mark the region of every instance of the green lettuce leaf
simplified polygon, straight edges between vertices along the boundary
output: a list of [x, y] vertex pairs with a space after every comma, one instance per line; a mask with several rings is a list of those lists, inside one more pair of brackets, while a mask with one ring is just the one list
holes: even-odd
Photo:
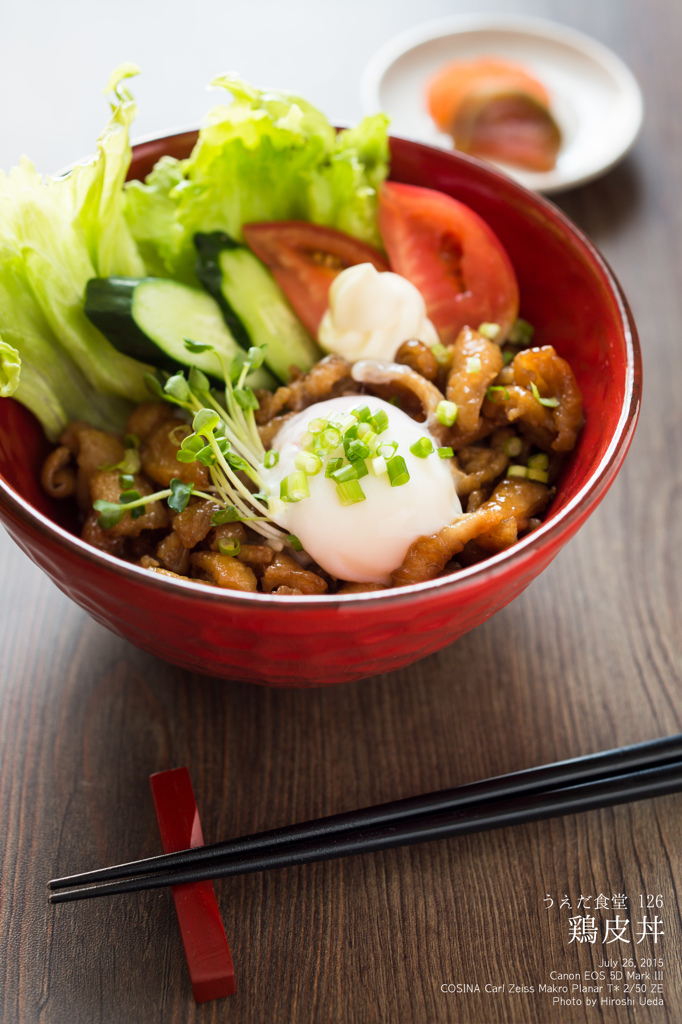
[[[0, 331], [6, 345], [17, 352], [22, 370], [12, 375], [13, 394], [37, 415], [50, 439], [57, 437], [69, 419], [79, 418], [108, 429], [119, 428], [131, 403], [148, 397], [143, 375], [150, 368], [119, 353], [87, 319], [82, 306], [85, 287], [90, 277], [111, 275], [140, 276], [146, 269], [123, 214], [122, 187], [131, 157], [127, 130], [136, 110], [131, 98], [119, 83], [135, 71], [126, 64], [111, 78], [114, 95], [111, 120], [99, 138], [96, 155], [60, 178], [42, 178], [25, 157], [8, 175], [0, 174]], [[8, 365], [8, 353], [3, 350], [3, 367]]]
[[21, 360], [18, 351], [6, 343], [0, 336], [0, 397], [10, 397], [15, 391], [19, 383], [21, 364]]
[[148, 367], [118, 352], [83, 314], [84, 289], [90, 277], [163, 275], [196, 283], [194, 234], [221, 230], [240, 240], [244, 223], [257, 220], [302, 219], [336, 227], [371, 243], [380, 244], [376, 218], [377, 188], [388, 172], [387, 119], [381, 115], [365, 119], [357, 128], [337, 134], [320, 112], [302, 99], [282, 93], [258, 91], [235, 77], [223, 76], [212, 83], [230, 91], [233, 102], [212, 108], [189, 160], [161, 159], [144, 183], [124, 183], [131, 159], [129, 131], [136, 107], [123, 82], [138, 71], [128, 63], [115, 70], [106, 91], [113, 93], [111, 118], [98, 140], [95, 155], [59, 178], [42, 178], [26, 158], [8, 175], [0, 176], [0, 396], [12, 395], [35, 412], [50, 439], [57, 438], [69, 419], [84, 419], [103, 429], [120, 429], [128, 408], [148, 397], [144, 377]]
[[182, 184], [184, 180], [181, 163], [172, 157], [164, 156], [157, 163], [144, 182], [132, 181], [127, 183], [125, 193], [125, 213], [130, 224], [133, 228], [138, 249], [146, 265], [146, 274], [150, 276], [167, 277], [174, 260], [176, 251], [175, 234], [175, 219], [176, 203], [170, 196], [174, 189]]
[[211, 83], [226, 89], [234, 96], [231, 105], [218, 105], [210, 111], [191, 156], [185, 162], [164, 158], [144, 183], [128, 183], [125, 188], [126, 217], [146, 261], [148, 273], [163, 273], [186, 280], [193, 280], [193, 234], [223, 231], [235, 239], [242, 239], [242, 225], [252, 221], [301, 219], [335, 227], [372, 244], [381, 245], [376, 216], [377, 188], [386, 175], [388, 164], [387, 118], [383, 115], [366, 118], [357, 128], [337, 133], [322, 114], [303, 99], [283, 93], [258, 91], [234, 76], [222, 76]]

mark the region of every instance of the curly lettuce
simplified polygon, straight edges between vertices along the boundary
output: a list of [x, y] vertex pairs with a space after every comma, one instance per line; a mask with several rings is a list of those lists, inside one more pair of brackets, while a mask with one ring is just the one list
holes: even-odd
[[8, 344], [0, 337], [0, 397], [9, 397], [14, 393], [18, 385], [19, 381], [21, 366], [21, 360], [18, 351]]
[[241, 241], [243, 224], [254, 221], [300, 219], [331, 226], [377, 246], [381, 246], [376, 214], [377, 190], [388, 171], [387, 119], [383, 114], [365, 118], [358, 127], [337, 133], [324, 116], [304, 99], [283, 93], [259, 91], [234, 76], [224, 75], [210, 83], [230, 91], [233, 103], [211, 109], [190, 158], [180, 161], [165, 157], [143, 182], [130, 182], [125, 185], [126, 218], [147, 264], [147, 272], [194, 281], [194, 234], [222, 231]]
[[233, 76], [222, 76], [211, 83], [230, 91], [233, 102], [212, 108], [190, 158], [183, 161], [162, 157], [144, 183], [125, 181], [131, 158], [129, 128], [137, 109], [123, 82], [139, 70], [127, 63], [114, 72], [106, 91], [113, 94], [110, 120], [98, 140], [95, 155], [59, 178], [43, 178], [25, 157], [7, 176], [0, 172], [0, 397], [14, 396], [34, 412], [50, 439], [56, 439], [70, 419], [83, 419], [103, 429], [119, 430], [131, 405], [149, 397], [143, 376], [150, 368], [118, 352], [84, 314], [84, 291], [89, 278], [163, 276], [196, 283], [194, 234], [222, 231], [240, 240], [244, 222], [300, 218], [333, 227], [380, 246], [376, 215], [377, 189], [388, 171], [387, 119], [382, 115], [366, 118], [357, 128], [336, 133], [323, 115], [304, 100], [282, 93], [259, 91]]
[[112, 77], [109, 87], [114, 93], [111, 119], [98, 139], [96, 155], [60, 178], [43, 178], [25, 157], [8, 175], [0, 174], [0, 335], [4, 338], [0, 350], [0, 381], [3, 397], [11, 394], [34, 411], [49, 438], [56, 439], [70, 418], [85, 419], [102, 428], [118, 429], [131, 403], [149, 397], [143, 378], [148, 367], [118, 352], [84, 315], [83, 298], [87, 280], [100, 275], [142, 276], [146, 269], [124, 216], [122, 187], [131, 159], [128, 131], [136, 106], [120, 82], [137, 71], [130, 65], [123, 65]]

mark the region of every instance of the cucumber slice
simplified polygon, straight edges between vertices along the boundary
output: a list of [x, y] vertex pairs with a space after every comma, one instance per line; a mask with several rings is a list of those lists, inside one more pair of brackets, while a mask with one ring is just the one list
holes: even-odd
[[[162, 368], [177, 369], [177, 365], [196, 366], [211, 377], [224, 380], [223, 366], [216, 353], [221, 353], [228, 368], [233, 359], [243, 358], [245, 352], [237, 343], [226, 325], [219, 307], [213, 298], [204, 291], [169, 279], [155, 278], [94, 278], [86, 286], [85, 313], [119, 351]], [[256, 370], [248, 379], [252, 387], [272, 387], [275, 383], [271, 374]], [[183, 342], [185, 338], [213, 346], [216, 352], [190, 353]]]
[[199, 234], [194, 237], [198, 253], [196, 272], [198, 277], [209, 291], [218, 299], [229, 324], [229, 316], [235, 316], [246, 327], [253, 345], [265, 346], [265, 362], [279, 378], [286, 382], [291, 378], [290, 367], [295, 365], [304, 372], [308, 371], [323, 355], [292, 309], [269, 271], [247, 248], [239, 245], [221, 231], [209, 234]]

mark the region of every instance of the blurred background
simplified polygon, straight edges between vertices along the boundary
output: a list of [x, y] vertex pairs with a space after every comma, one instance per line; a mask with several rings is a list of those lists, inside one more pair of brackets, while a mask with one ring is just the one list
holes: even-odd
[[359, 80], [371, 55], [391, 37], [413, 26], [437, 18], [466, 13], [522, 14], [552, 18], [587, 32], [616, 51], [641, 80], [643, 48], [632, 49], [637, 34], [631, 28], [643, 11], [665, 31], [666, 0], [622, 0], [614, 18], [614, 5], [592, 0], [574, 0], [570, 5], [549, 0], [344, 0], [342, 4], [306, 0], [262, 0], [258, 3], [201, 0], [191, 5], [183, 0], [120, 0], [115, 4], [77, 0], [48, 5], [39, 0], [4, 5], [0, 43], [0, 94], [3, 98], [0, 168], [7, 170], [25, 152], [41, 171], [51, 172], [90, 152], [108, 111], [102, 91], [112, 69], [125, 60], [137, 63], [143, 73], [132, 86], [140, 108], [133, 136], [197, 123], [215, 99], [206, 93], [206, 84], [217, 74], [233, 70], [260, 87], [270, 86], [297, 92], [321, 108], [334, 123], [353, 121], [361, 116]]

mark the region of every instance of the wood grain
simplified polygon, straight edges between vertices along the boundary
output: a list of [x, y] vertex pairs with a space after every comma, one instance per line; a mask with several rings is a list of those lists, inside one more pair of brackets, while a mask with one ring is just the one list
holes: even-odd
[[[215, 884], [237, 972], [238, 993], [230, 1001], [194, 1006], [169, 893], [155, 893], [50, 909], [43, 889], [49, 876], [160, 851], [147, 775], [170, 766], [189, 766], [207, 839], [228, 837], [682, 730], [681, 640], [682, 628], [682, 362], [680, 352], [682, 253], [682, 134], [678, 125], [681, 7], [633, 0], [527, 3], [514, 9], [568, 21], [614, 47], [629, 62], [644, 87], [648, 114], [642, 138], [626, 161], [606, 178], [561, 197], [558, 203], [600, 246], [625, 287], [640, 327], [645, 359], [645, 396], [640, 426], [624, 469], [600, 509], [547, 571], [515, 602], [457, 644], [403, 671], [317, 692], [274, 691], [187, 674], [139, 652], [85, 617], [2, 536], [0, 542], [3, 588], [0, 600], [0, 807], [2, 863], [0, 898], [0, 1018], [9, 1024], [183, 1024], [189, 1022], [356, 1024], [446, 1022], [673, 1022], [681, 1019], [682, 796], [376, 855], [219, 882]], [[537, 989], [553, 972], [591, 971], [614, 946], [569, 941], [568, 913], [542, 900], [627, 893], [635, 929], [640, 894], [662, 894], [663, 938], [617, 949], [664, 959], [664, 1007], [559, 1007]], [[446, 994], [442, 983], [535, 985], [533, 995]]]

